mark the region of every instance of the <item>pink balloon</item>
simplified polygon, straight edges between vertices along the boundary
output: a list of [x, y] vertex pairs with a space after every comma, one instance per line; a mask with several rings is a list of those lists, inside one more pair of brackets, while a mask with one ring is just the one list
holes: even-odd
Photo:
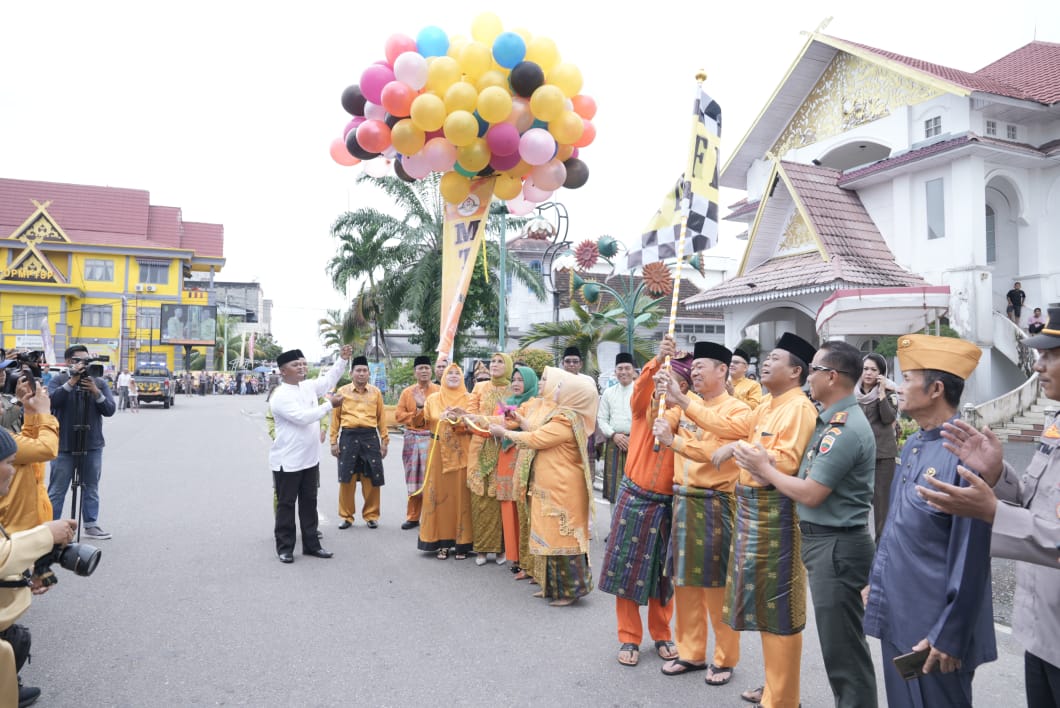
[[391, 145], [391, 132], [389, 127], [384, 122], [375, 120], [367, 120], [357, 128], [357, 141], [360, 146], [371, 152], [380, 153]]
[[514, 154], [518, 151], [520, 141], [520, 137], [518, 131], [514, 125], [507, 123], [498, 123], [489, 128], [485, 136], [488, 147], [493, 155], [501, 155], [506, 156]]
[[381, 93], [384, 86], [395, 79], [394, 72], [387, 65], [372, 64], [363, 71], [360, 80], [360, 90], [367, 100], [375, 104], [381, 104]]
[[347, 149], [343, 138], [335, 138], [330, 145], [330, 154], [333, 160], [340, 165], [345, 166], [351, 166], [356, 164], [361, 161], [349, 153]]
[[436, 137], [427, 141], [421, 153], [425, 158], [430, 170], [441, 172], [445, 172], [451, 170], [456, 161], [457, 155], [456, 148], [443, 137]]
[[534, 167], [531, 172], [533, 184], [538, 188], [549, 191], [554, 191], [562, 186], [566, 179], [566, 168], [564, 164], [555, 158], [544, 164]]
[[571, 158], [578, 158], [580, 153], [580, 148], [574, 147], [571, 156]]
[[512, 199], [507, 200], [506, 203], [510, 214], [518, 216], [523, 216], [529, 214], [535, 209], [537, 205], [524, 199], [522, 194]]
[[553, 190], [546, 190], [539, 187], [529, 181], [524, 184], [523, 191], [523, 195], [526, 200], [537, 203], [544, 202], [552, 196]]
[[416, 154], [404, 157], [401, 162], [402, 166], [407, 174], [414, 179], [421, 179], [427, 176], [431, 171], [432, 167], [424, 149]]
[[386, 41], [385, 46], [385, 53], [388, 63], [393, 66], [398, 56], [404, 52], [413, 51], [417, 51], [417, 45], [414, 39], [406, 35], [399, 33], [391, 35]]
[[518, 165], [521, 159], [517, 151], [509, 155], [503, 155], [493, 154], [490, 160], [490, 166], [497, 171], [506, 171], [511, 169]]
[[525, 132], [520, 139], [519, 154], [530, 165], [542, 165], [552, 159], [556, 152], [556, 142], [548, 131], [540, 128], [534, 128]]
[[357, 116], [347, 123], [343, 131], [343, 138], [352, 130], [354, 130], [367, 119], [361, 116]]

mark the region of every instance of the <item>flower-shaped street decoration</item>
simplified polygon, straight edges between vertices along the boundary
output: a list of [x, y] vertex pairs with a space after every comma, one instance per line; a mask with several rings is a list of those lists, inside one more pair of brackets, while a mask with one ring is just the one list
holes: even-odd
[[579, 267], [583, 270], [589, 270], [595, 266], [599, 260], [600, 254], [597, 243], [589, 240], [585, 240], [576, 246], [574, 251], [575, 259]]
[[644, 265], [642, 271], [642, 277], [647, 291], [653, 295], [658, 296], [663, 296], [672, 294], [673, 290], [673, 281], [671, 273], [668, 267], [663, 262], [654, 262]]

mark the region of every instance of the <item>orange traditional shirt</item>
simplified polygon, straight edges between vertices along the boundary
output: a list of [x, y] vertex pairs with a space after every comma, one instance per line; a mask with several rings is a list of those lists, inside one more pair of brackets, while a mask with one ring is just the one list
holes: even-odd
[[[632, 420], [625, 470], [626, 477], [642, 488], [659, 494], [672, 495], [674, 475], [674, 451], [668, 447], [662, 445], [658, 453], [653, 451], [655, 440], [652, 427], [658, 412], [658, 403], [654, 397], [655, 385], [653, 378], [661, 366], [656, 358], [652, 358], [644, 367], [636, 381], [630, 401]], [[667, 410], [664, 416], [673, 428], [679, 420], [681, 412], [679, 408], [674, 407]]]
[[330, 444], [337, 444], [342, 428], [377, 428], [383, 444], [388, 444], [389, 436], [385, 421], [384, 407], [382, 394], [378, 388], [368, 383], [363, 390], [358, 391], [352, 382], [339, 388], [337, 392], [343, 395], [344, 399], [339, 407], [333, 408], [330, 429]]
[[[711, 457], [720, 447], [746, 437], [751, 428], [752, 410], [746, 403], [725, 392], [708, 400], [693, 400], [682, 417], [672, 446], [676, 454], [674, 479], [675, 483], [684, 486], [688, 485], [703, 489], [712, 489], [728, 492], [733, 492], [740, 470], [734, 458], [730, 458], [719, 467], [712, 465]], [[702, 426], [700, 421], [708, 419], [706, 412], [729, 424], [729, 431], [712, 430]]]
[[[395, 419], [398, 424], [404, 425], [406, 429], [419, 430], [426, 430], [426, 423], [422, 407], [418, 407], [413, 394], [416, 388], [420, 388], [417, 383], [405, 388], [400, 395], [395, 411]], [[425, 397], [441, 390], [440, 386], [430, 381], [425, 389]]]

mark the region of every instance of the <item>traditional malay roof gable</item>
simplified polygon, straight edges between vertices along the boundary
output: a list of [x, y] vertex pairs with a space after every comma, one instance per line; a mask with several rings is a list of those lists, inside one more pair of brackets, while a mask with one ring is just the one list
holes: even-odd
[[899, 287], [928, 285], [924, 279], [901, 268], [855, 192], [838, 187], [840, 171], [776, 160], [769, 182], [772, 186], [762, 198], [752, 226], [748, 245], [737, 276], [689, 299], [686, 304], [694, 309], [773, 299], [851, 287]]

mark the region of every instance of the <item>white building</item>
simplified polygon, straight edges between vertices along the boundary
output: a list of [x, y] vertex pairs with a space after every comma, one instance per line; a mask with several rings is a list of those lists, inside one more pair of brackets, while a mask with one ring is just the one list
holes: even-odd
[[[1033, 308], [1060, 304], [1060, 255], [1055, 247], [1060, 229], [1060, 45], [1035, 41], [973, 73], [942, 66], [818, 33], [812, 33], [779, 86], [722, 170], [721, 185], [747, 191], [728, 218], [748, 223], [748, 247], [737, 276], [688, 300], [689, 308], [724, 309], [727, 345], [735, 345], [747, 327], [760, 323], [763, 349], [785, 330], [815, 340], [821, 304], [840, 291], [888, 287], [923, 295], [924, 319], [946, 312], [950, 326], [983, 348], [983, 359], [968, 387], [967, 399], [982, 401], [1014, 388], [1026, 377], [1019, 367], [1018, 328], [1005, 318], [1005, 293], [1019, 280], [1027, 294], [1024, 321]], [[838, 333], [865, 349], [883, 331], [862, 327]], [[939, 288], [949, 288], [941, 308], [937, 303]]]

